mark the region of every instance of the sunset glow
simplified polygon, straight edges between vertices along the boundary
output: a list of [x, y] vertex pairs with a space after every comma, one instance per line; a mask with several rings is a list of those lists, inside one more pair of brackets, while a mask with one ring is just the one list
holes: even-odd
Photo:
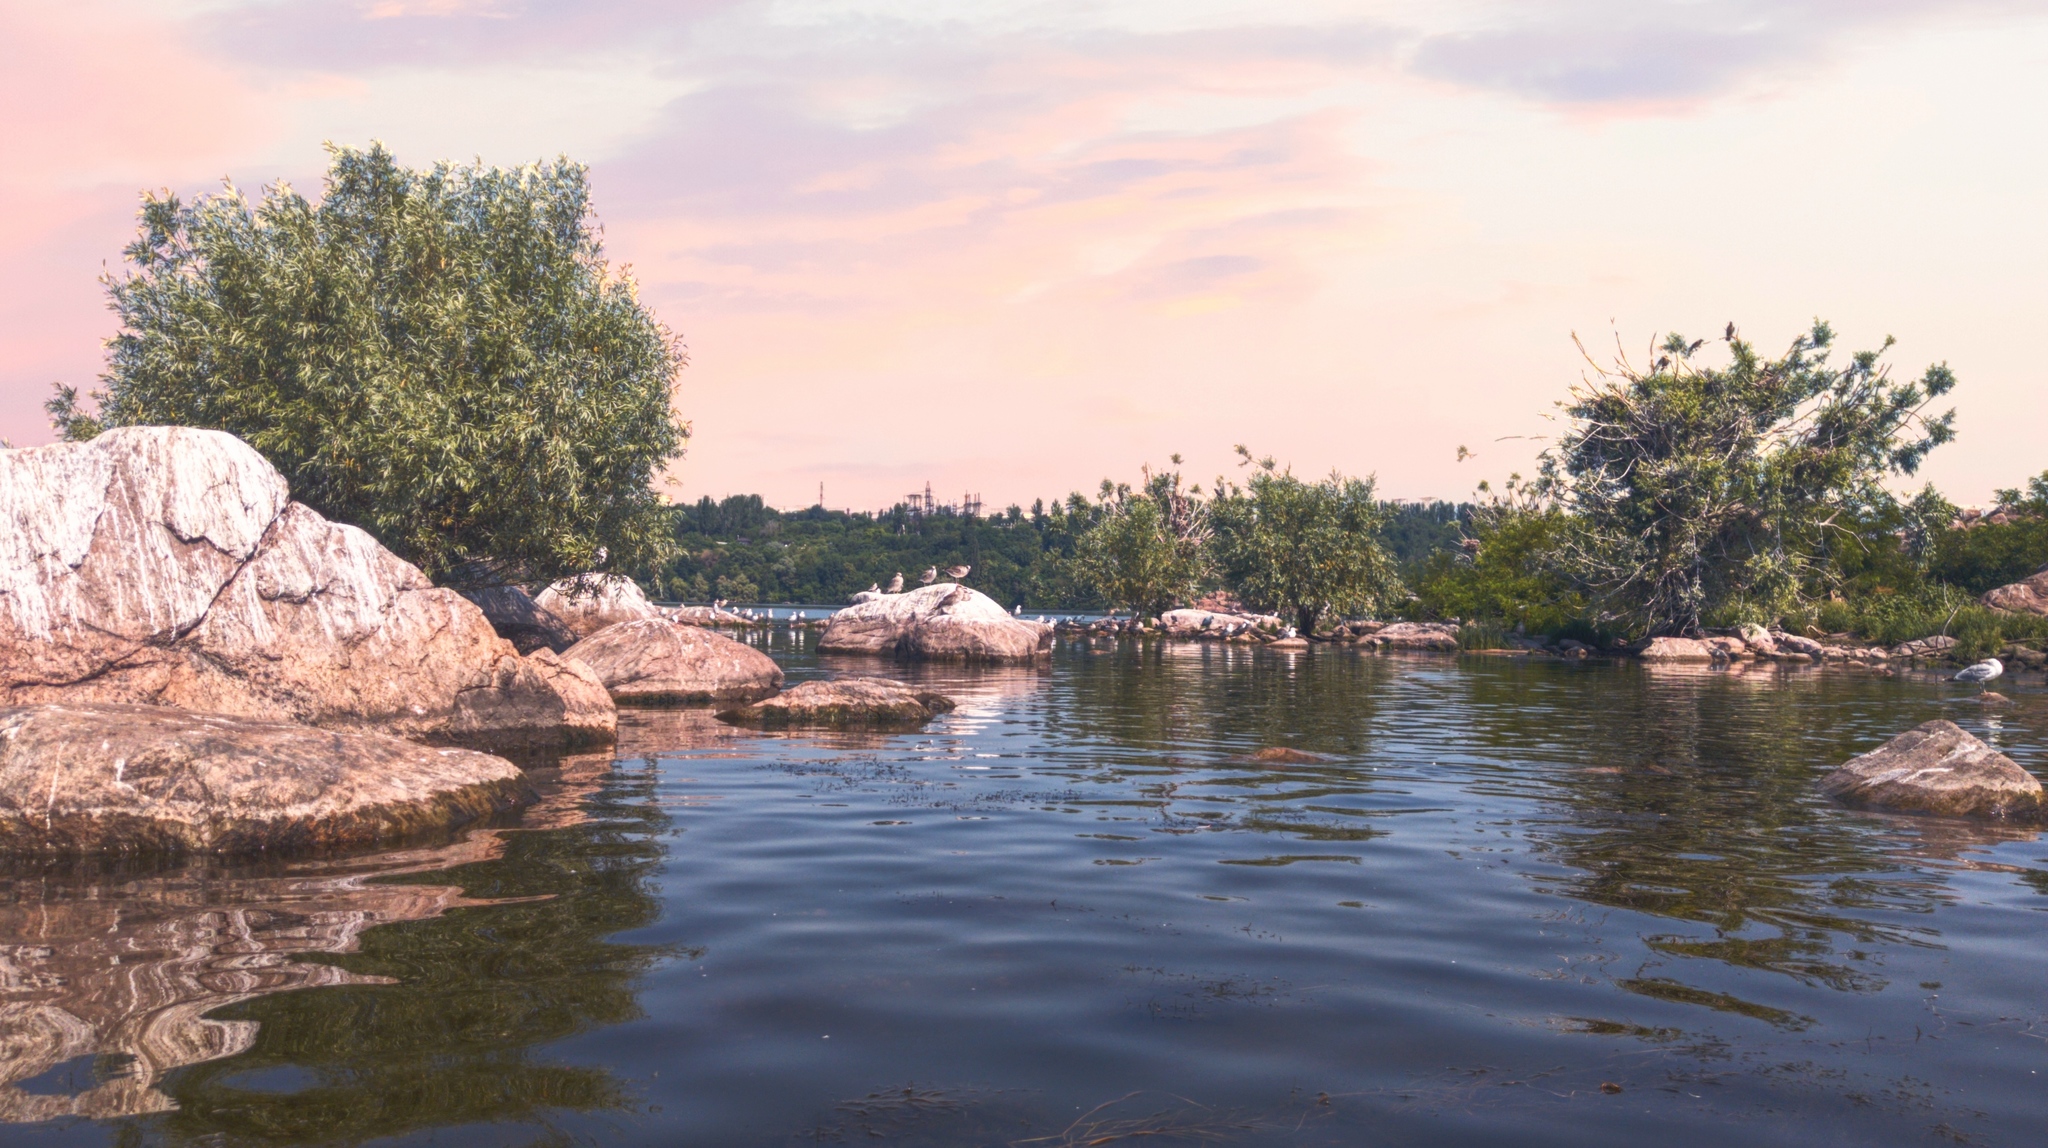
[[1238, 441], [1309, 472], [1376, 473], [1387, 496], [1456, 498], [1531, 463], [1551, 408], [1583, 370], [1573, 333], [1600, 355], [1640, 351], [1665, 330], [1714, 335], [1731, 319], [1768, 351], [1823, 316], [1857, 349], [1896, 334], [1898, 372], [1945, 360], [1958, 372], [1959, 442], [1934, 454], [1925, 473], [1959, 502], [1977, 503], [2047, 467], [2048, 385], [2031, 344], [2048, 303], [2048, 4], [1869, 2], [1299, 3], [1097, 3], [547, 2], [543, 0], [226, 0], [52, 4], [0, 3], [0, 207], [0, 432], [20, 446], [51, 437], [40, 408], [53, 381], [90, 384], [113, 326], [96, 277], [117, 265], [143, 188], [318, 187], [323, 143], [387, 142], [410, 165], [476, 157], [503, 165], [562, 154], [589, 163], [608, 252], [691, 349], [677, 404], [696, 432], [670, 496], [757, 492], [780, 506], [882, 507], [929, 480], [942, 497], [975, 490], [995, 505], [1060, 495], [1182, 452], [1200, 479], [1228, 469]]

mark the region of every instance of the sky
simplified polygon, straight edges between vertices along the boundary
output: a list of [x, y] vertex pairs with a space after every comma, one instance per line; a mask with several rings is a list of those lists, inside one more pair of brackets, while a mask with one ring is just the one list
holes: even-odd
[[1941, 360], [1957, 372], [1958, 441], [1933, 453], [1921, 474], [1966, 505], [2048, 469], [2048, 382], [2037, 340], [2048, 310], [2048, 0], [1503, 0], [1014, 2], [1009, 0], [0, 0], [0, 433], [19, 446], [51, 439], [41, 406], [55, 381], [92, 385], [114, 326], [99, 277], [117, 272], [143, 189], [319, 188], [324, 144], [384, 142], [411, 166], [443, 159], [510, 165], [562, 155], [588, 164], [606, 251], [690, 350], [676, 405], [695, 433], [666, 490], [676, 500], [754, 492], [779, 505], [876, 509], [916, 489], [1025, 505], [1183, 457], [1195, 480], [1231, 473], [1238, 442], [1306, 473], [1375, 474], [1385, 497], [1456, 499], [1532, 466], [1560, 401], [1587, 369], [1574, 335], [1601, 361], [1642, 351], [1666, 331], [1714, 336], [1730, 321], [1768, 352], [1825, 317], [1853, 350], [1897, 336], [1889, 361], [1908, 377]]

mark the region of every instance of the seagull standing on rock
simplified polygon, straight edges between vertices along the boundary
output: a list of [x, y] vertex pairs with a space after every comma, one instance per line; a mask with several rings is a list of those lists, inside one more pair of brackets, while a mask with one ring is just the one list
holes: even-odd
[[956, 580], [963, 579], [968, 576], [972, 569], [971, 565], [960, 565], [948, 567], [946, 572], [948, 576]]
[[896, 594], [901, 592], [903, 588], [904, 582], [902, 573], [900, 571], [895, 573], [891, 583], [886, 592], [890, 594]]
[[938, 575], [937, 568], [934, 566], [928, 568], [919, 578], [920, 584], [929, 585], [937, 579]]
[[1996, 658], [1990, 658], [1967, 667], [1953, 676], [1953, 681], [1977, 684], [1982, 688], [1991, 681], [2001, 676], [2004, 670], [2002, 662]]

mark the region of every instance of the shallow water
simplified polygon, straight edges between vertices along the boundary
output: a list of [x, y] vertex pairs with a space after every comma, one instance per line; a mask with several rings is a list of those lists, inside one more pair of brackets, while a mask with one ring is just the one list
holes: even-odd
[[[2047, 845], [2033, 832], [1844, 811], [1812, 796], [1820, 771], [1916, 722], [1948, 715], [2041, 772], [2048, 697], [2033, 677], [1997, 712], [1935, 678], [1767, 668], [1741, 672], [1102, 642], [1064, 644], [1049, 669], [983, 671], [820, 661], [802, 636], [758, 634], [799, 678], [845, 669], [911, 674], [956, 694], [962, 707], [916, 735], [767, 736], [725, 728], [699, 710], [632, 713], [617, 761], [577, 759], [520, 827], [350, 862], [95, 875], [17, 872], [0, 885], [0, 1092], [6, 1144], [991, 1144], [1179, 1143], [1452, 1145], [2037, 1143], [2048, 1098]], [[1290, 746], [1325, 760], [1260, 764], [1251, 753]]]

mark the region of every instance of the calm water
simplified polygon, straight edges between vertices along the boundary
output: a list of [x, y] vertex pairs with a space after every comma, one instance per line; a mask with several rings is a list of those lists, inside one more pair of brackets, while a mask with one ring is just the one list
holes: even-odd
[[[697, 710], [632, 714], [619, 758], [572, 759], [520, 826], [377, 858], [243, 870], [13, 874], [0, 890], [0, 1115], [6, 1144], [1078, 1144], [1697, 1145], [2040, 1144], [2048, 1108], [2048, 846], [2035, 833], [1845, 812], [1812, 797], [1818, 772], [1916, 722], [1947, 714], [2041, 772], [2048, 697], [2033, 678], [1995, 715], [1933, 679], [1765, 669], [1745, 673], [1103, 643], [1066, 645], [1046, 670], [905, 670], [958, 695], [962, 708], [916, 735], [781, 737], [725, 729]], [[824, 663], [782, 635], [760, 635], [799, 679], [863, 663]], [[1250, 754], [1284, 745], [1325, 760], [1261, 765]]]

